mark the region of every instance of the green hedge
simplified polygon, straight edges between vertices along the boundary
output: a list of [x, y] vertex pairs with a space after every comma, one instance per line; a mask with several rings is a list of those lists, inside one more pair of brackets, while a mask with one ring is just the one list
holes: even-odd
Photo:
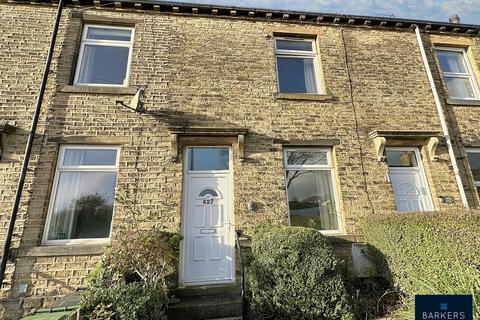
[[288, 320], [299, 319], [305, 320], [314, 319], [348, 319], [352, 317], [351, 309], [342, 277], [340, 260], [335, 257], [332, 246], [322, 234], [315, 230], [307, 228], [284, 226], [261, 226], [256, 228], [252, 237], [252, 254], [247, 276], [249, 291], [249, 319], [259, 320], [264, 319]]
[[370, 217], [365, 219], [363, 223], [363, 229], [369, 248], [368, 252], [376, 261], [382, 274], [393, 284], [405, 294], [405, 308], [403, 318], [413, 318], [413, 302], [415, 294], [472, 294], [474, 298], [476, 319], [480, 319], [480, 211], [462, 211], [460, 212], [441, 212], [390, 214], [383, 217]]
[[[118, 283], [111, 286], [91, 288], [81, 296], [82, 311], [89, 316], [89, 319], [133, 320], [166, 320], [164, 312], [166, 308], [166, 302], [162, 295], [156, 290], [143, 286], [139, 283]], [[98, 314], [99, 307], [103, 307], [102, 312], [103, 316], [92, 316]]]

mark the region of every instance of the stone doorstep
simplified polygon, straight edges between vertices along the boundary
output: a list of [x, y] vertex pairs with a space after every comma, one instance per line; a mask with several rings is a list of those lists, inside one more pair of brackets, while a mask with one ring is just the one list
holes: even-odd
[[240, 319], [242, 302], [241, 297], [241, 285], [235, 283], [229, 284], [208, 286], [190, 287], [174, 289], [171, 292], [173, 300], [170, 304], [167, 312], [169, 320], [197, 320], [201, 319], [220, 320], [235, 320]]

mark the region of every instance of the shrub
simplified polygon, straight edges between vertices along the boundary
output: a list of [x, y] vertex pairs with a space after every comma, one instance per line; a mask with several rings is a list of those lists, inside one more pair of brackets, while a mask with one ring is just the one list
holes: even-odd
[[156, 228], [153, 228], [147, 231], [129, 230], [121, 232], [107, 254], [107, 263], [112, 266], [118, 272], [127, 276], [133, 274], [137, 276], [144, 282], [146, 286], [160, 290], [166, 289], [167, 285], [166, 280], [168, 276], [176, 272], [176, 268], [178, 264], [179, 248], [181, 237], [178, 233], [174, 233]]
[[81, 298], [82, 309], [89, 319], [136, 320], [162, 320], [166, 319], [164, 312], [166, 306], [166, 302], [162, 295], [154, 289], [146, 287], [139, 283], [117, 283], [112, 286], [106, 287], [92, 287], [83, 294]]
[[382, 274], [405, 294], [404, 301], [405, 311], [401, 318], [413, 318], [413, 308], [414, 294], [472, 294], [474, 301], [474, 313], [480, 320], [480, 212], [468, 211], [461, 212], [441, 212], [394, 214], [383, 217], [370, 217], [365, 219], [363, 223], [364, 234], [369, 245], [368, 252], [376, 261]]
[[149, 320], [165, 319], [165, 312], [168, 301], [166, 279], [176, 271], [180, 235], [155, 228], [146, 231], [126, 230], [119, 234], [95, 270], [91, 273], [87, 290], [82, 294], [80, 303], [85, 314], [89, 319], [138, 320], [142, 319]]
[[256, 228], [252, 238], [252, 255], [247, 276], [249, 288], [249, 319], [300, 319], [304, 320], [315, 319], [348, 319], [351, 315], [351, 310], [342, 278], [340, 261], [335, 257], [333, 249], [325, 237], [319, 232], [313, 229], [300, 227], [280, 226], [262, 226]]

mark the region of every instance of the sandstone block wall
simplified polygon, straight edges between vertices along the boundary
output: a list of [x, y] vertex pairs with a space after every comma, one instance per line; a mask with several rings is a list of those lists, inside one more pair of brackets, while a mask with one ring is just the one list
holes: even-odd
[[[233, 166], [235, 227], [249, 233], [256, 224], [267, 222], [288, 223], [285, 188], [282, 141], [325, 139], [338, 139], [339, 145], [332, 146], [344, 234], [361, 234], [357, 220], [365, 213], [381, 214], [396, 208], [386, 163], [377, 161], [370, 132], [376, 130], [442, 130], [413, 30], [397, 30], [326, 25], [310, 25], [161, 14], [153, 11], [86, 9], [81, 13], [68, 6], [64, 11], [28, 175], [14, 237], [15, 257], [8, 267], [8, 283], [1, 291], [2, 297], [21, 300], [25, 309], [50, 305], [52, 301], [85, 285], [84, 276], [98, 260], [103, 247], [96, 245], [84, 246], [76, 251], [42, 246], [42, 239], [60, 144], [109, 144], [121, 146], [117, 194], [128, 192], [142, 214], [138, 219], [142, 227], [161, 224], [181, 231], [183, 167], [183, 146], [191, 144], [213, 144], [223, 140], [205, 136], [180, 141], [179, 162], [171, 161], [171, 135], [169, 128], [173, 126], [246, 128], [245, 161], [239, 161], [235, 144]], [[8, 136], [6, 153], [0, 164], [0, 239], [4, 238], [41, 75], [56, 8], [46, 5], [0, 4], [0, 119], [16, 126], [18, 131]], [[72, 85], [82, 29], [84, 23], [127, 25], [136, 27], [129, 84], [127, 89], [81, 88]], [[316, 36], [323, 82], [328, 95], [325, 99], [299, 100], [278, 96], [274, 47], [275, 33]], [[475, 206], [479, 203], [464, 152], [464, 145], [480, 145], [479, 109], [471, 106], [449, 105], [444, 102], [470, 203]], [[422, 147], [421, 152], [435, 208], [441, 210], [462, 208], [445, 143], [442, 139], [437, 150], [439, 161], [429, 162]], [[424, 34], [426, 48], [439, 41], [467, 43], [471, 48], [469, 56], [478, 75], [480, 59], [478, 38], [461, 35]], [[129, 104], [137, 86], [144, 87], [146, 113], [141, 115], [117, 105], [117, 99]], [[128, 222], [128, 208], [117, 202], [114, 209], [113, 236]], [[445, 93], [433, 51], [426, 50], [442, 99]], [[454, 197], [453, 204], [438, 203], [438, 196]], [[246, 206], [249, 201], [257, 202], [257, 210], [251, 213]], [[27, 294], [19, 295], [19, 284], [28, 284]]]

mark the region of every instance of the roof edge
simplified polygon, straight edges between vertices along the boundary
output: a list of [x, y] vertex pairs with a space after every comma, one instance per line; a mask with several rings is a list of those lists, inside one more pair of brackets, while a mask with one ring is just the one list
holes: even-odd
[[[103, 0], [67, 0], [66, 5], [83, 6], [90, 6], [106, 8], [117, 8], [139, 10], [152, 10], [166, 14], [200, 16], [207, 16], [223, 18], [228, 18], [303, 24], [344, 25], [370, 27], [377, 27], [387, 29], [406, 29], [413, 28], [417, 26], [422, 30], [429, 32], [442, 32], [460, 34], [464, 34], [472, 36], [480, 36], [480, 25], [464, 24], [460, 24], [434, 21], [371, 16], [338, 14], [270, 9], [215, 5], [160, 1], [154, 0], [115, 0], [111, 1]], [[41, 4], [49, 3], [54, 5], [58, 4], [58, 0], [0, 0], [0, 2], [8, 3]]]

